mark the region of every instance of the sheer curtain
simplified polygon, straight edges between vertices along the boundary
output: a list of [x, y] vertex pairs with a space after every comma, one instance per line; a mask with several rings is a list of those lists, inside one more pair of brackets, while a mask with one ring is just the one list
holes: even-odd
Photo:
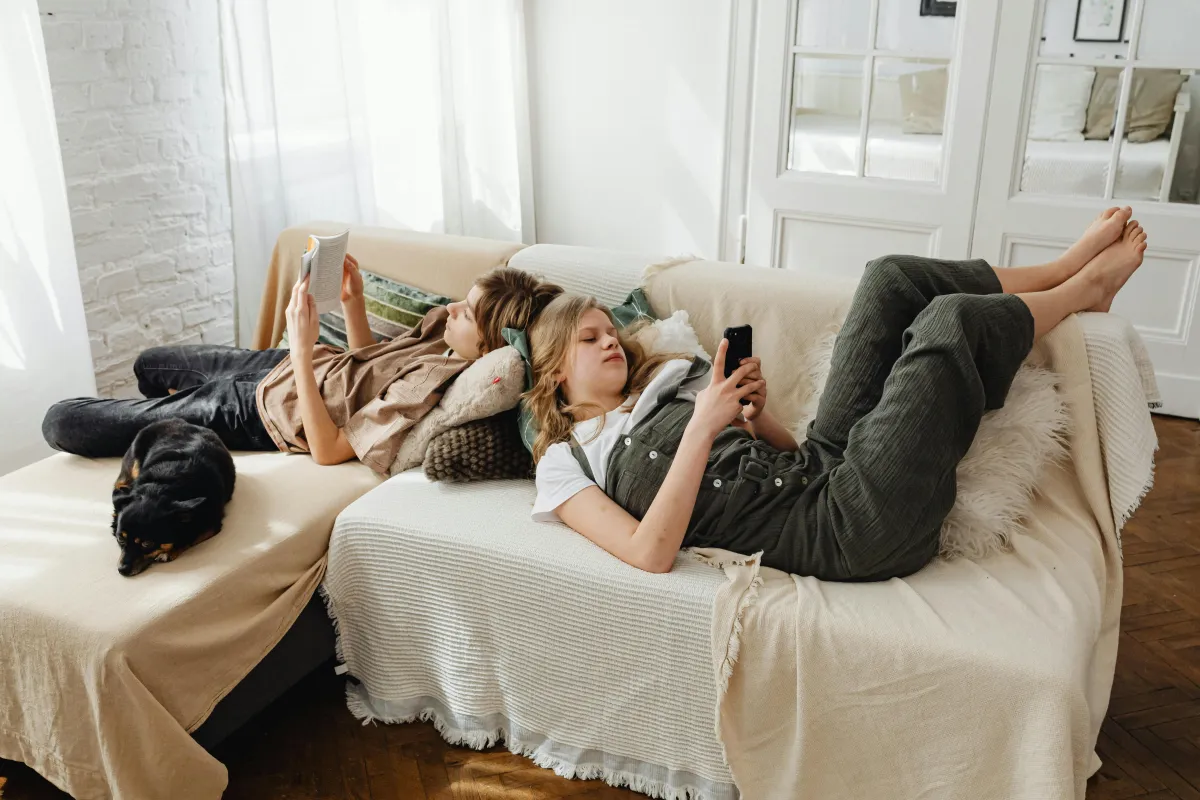
[[270, 253], [278, 233], [288, 225], [319, 219], [528, 242], [534, 241], [522, 0], [221, 0], [221, 16], [239, 342], [247, 342], [252, 334]]
[[[41, 422], [49, 405], [67, 397], [96, 394], [96, 384], [80, 285], [43, 37], [36, 0], [5, 0], [0, 3], [0, 259], [0, 467], [0, 476], [52, 453], [41, 436]], [[17, 557], [17, 575], [24, 568]], [[12, 561], [0, 567], [3, 575]]]

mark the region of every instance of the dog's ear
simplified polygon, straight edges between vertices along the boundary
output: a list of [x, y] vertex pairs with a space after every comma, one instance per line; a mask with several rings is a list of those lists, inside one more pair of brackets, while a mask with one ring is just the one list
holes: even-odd
[[172, 504], [173, 510], [178, 516], [179, 522], [190, 522], [194, 511], [205, 501], [205, 497], [195, 497], [176, 501]]
[[114, 489], [112, 496], [112, 500], [115, 512], [120, 512], [132, 502], [134, 496], [132, 488], [127, 486]]

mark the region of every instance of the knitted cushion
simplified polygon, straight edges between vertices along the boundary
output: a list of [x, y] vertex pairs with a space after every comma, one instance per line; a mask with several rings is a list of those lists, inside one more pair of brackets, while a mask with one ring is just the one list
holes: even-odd
[[534, 465], [530, 454], [523, 445], [517, 427], [517, 410], [513, 409], [499, 414], [446, 430], [431, 441], [426, 452], [424, 464], [425, 475], [435, 481], [458, 482], [523, 478], [532, 478]]

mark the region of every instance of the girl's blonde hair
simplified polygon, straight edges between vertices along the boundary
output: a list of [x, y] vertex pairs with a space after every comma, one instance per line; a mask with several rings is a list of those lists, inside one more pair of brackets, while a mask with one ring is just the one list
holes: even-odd
[[[533, 452], [534, 462], [538, 462], [552, 444], [568, 440], [574, 423], [588, 416], [583, 412], [596, 410], [597, 406], [591, 403], [568, 404], [556, 375], [568, 368], [575, 348], [580, 322], [585, 313], [593, 309], [602, 311], [616, 327], [616, 322], [610, 310], [591, 297], [564, 293], [559, 295], [546, 306], [529, 331], [534, 379], [533, 387], [523, 395], [537, 428]], [[618, 337], [625, 354], [628, 367], [627, 379], [622, 391], [626, 397], [642, 392], [663, 364], [674, 359], [691, 357], [685, 354], [669, 353], [647, 354], [633, 337], [640, 324], [618, 332]], [[604, 410], [600, 408], [601, 422], [596, 433], [604, 428]]]

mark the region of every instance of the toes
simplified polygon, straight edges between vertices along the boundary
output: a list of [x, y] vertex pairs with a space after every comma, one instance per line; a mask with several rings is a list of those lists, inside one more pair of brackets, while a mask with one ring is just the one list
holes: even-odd
[[1122, 210], [1118, 207], [1111, 207], [1100, 213], [1099, 219], [1105, 220], [1110, 218], [1119, 211]]

